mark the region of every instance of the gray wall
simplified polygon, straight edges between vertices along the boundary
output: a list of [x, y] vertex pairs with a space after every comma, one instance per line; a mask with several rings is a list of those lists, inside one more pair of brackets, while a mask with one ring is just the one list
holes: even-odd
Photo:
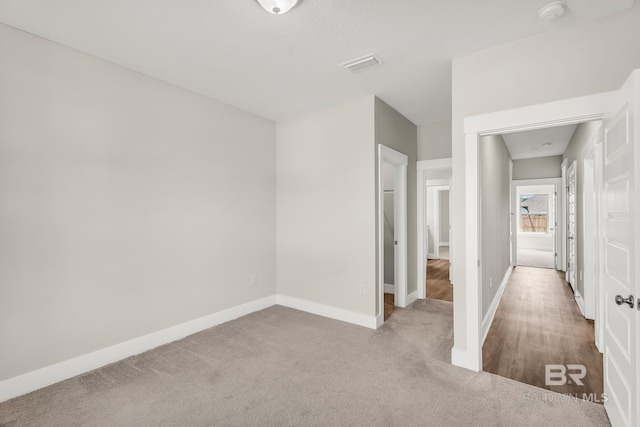
[[516, 180], [535, 179], [552, 178], [557, 178], [561, 177], [561, 171], [562, 155], [551, 156], [527, 159], [519, 159], [513, 161], [513, 179]]
[[583, 160], [582, 151], [591, 138], [595, 135], [602, 122], [598, 120], [578, 125], [563, 157], [567, 159], [567, 169], [575, 159], [577, 160], [576, 175], [576, 228], [577, 232], [576, 243], [576, 288], [584, 298], [584, 277], [579, 277], [584, 275], [580, 274], [584, 269], [584, 243], [585, 239], [582, 220], [584, 216], [582, 190], [583, 192]]
[[459, 350], [466, 350], [466, 313], [462, 308], [466, 305], [465, 284], [466, 275], [465, 188], [465, 159], [463, 121], [465, 117], [486, 113], [603, 92], [618, 89], [633, 69], [640, 67], [640, 2], [636, 2], [630, 10], [522, 40], [453, 60], [452, 69], [452, 114], [453, 196], [453, 267], [454, 279], [458, 285], [454, 287], [454, 325], [455, 347]]
[[480, 144], [480, 169], [482, 236], [481, 240], [482, 256], [481, 261], [482, 273], [483, 319], [486, 314], [510, 265], [510, 244], [509, 240], [510, 232], [510, 211], [509, 200], [510, 188], [509, 165], [510, 157], [501, 135], [483, 137]]
[[417, 226], [417, 201], [416, 178], [417, 138], [417, 127], [411, 122], [380, 99], [375, 98], [375, 144], [383, 144], [408, 156], [407, 179], [407, 253], [408, 259], [407, 288], [409, 294], [417, 290], [416, 276]]
[[417, 160], [428, 160], [446, 158], [451, 158], [452, 154], [451, 145], [451, 121], [447, 120], [419, 126], [417, 129]]
[[[374, 97], [368, 97], [350, 103], [277, 122], [277, 262], [278, 294], [336, 307], [373, 316], [376, 309], [376, 202], [374, 134]], [[365, 285], [365, 295], [360, 294], [360, 285]]]
[[[0, 25], [0, 236], [0, 374], [0, 381], [275, 293], [275, 123], [7, 26]], [[258, 285], [250, 286], [250, 274], [257, 273]]]

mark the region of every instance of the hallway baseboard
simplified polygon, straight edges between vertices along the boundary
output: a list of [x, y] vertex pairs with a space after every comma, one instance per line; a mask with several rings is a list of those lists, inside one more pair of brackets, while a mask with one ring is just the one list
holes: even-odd
[[482, 343], [484, 344], [489, 331], [495, 317], [495, 315], [507, 284], [509, 280], [511, 274], [513, 270], [513, 266], [510, 266], [507, 270], [505, 274], [498, 290], [490, 306], [488, 311], [483, 319], [482, 328]]

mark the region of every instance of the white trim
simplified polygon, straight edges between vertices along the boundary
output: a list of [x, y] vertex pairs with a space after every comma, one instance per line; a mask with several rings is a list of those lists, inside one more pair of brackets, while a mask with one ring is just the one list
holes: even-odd
[[380, 316], [384, 311], [383, 303], [384, 297], [384, 246], [382, 241], [384, 234], [384, 206], [383, 201], [384, 191], [384, 163], [391, 164], [394, 168], [394, 238], [398, 243], [395, 249], [394, 259], [395, 292], [394, 302], [396, 306], [405, 307], [407, 296], [407, 175], [408, 157], [404, 154], [390, 148], [380, 143], [378, 148], [377, 171], [378, 175], [377, 190], [377, 199], [378, 207], [377, 211], [378, 243], [377, 247], [378, 277], [377, 283], [378, 303], [376, 309], [376, 316]]
[[442, 186], [449, 186], [450, 184], [450, 179], [442, 178], [444, 179], [426, 179], [425, 183], [427, 187]]
[[377, 317], [344, 309], [314, 302], [284, 295], [276, 295], [276, 304], [333, 319], [373, 329], [378, 328]]
[[[464, 350], [459, 349], [454, 346], [451, 351], [451, 364], [456, 366], [461, 367], [475, 366], [476, 362], [472, 354]], [[468, 368], [474, 370], [476, 369]]]
[[392, 284], [386, 284], [385, 282], [384, 287], [384, 293], [395, 294], [395, 286]]
[[418, 290], [414, 291], [408, 295], [407, 296], [406, 306], [408, 306], [414, 302], [418, 299]]
[[502, 281], [498, 290], [483, 320], [482, 329], [483, 327], [482, 339], [482, 343], [484, 343], [494, 319], [500, 302], [507, 285], [508, 281], [513, 270], [513, 266], [510, 266], [507, 270]]
[[375, 319], [376, 329], [383, 325], [384, 323], [384, 313], [381, 314], [376, 316], [375, 315]]
[[276, 294], [230, 308], [219, 312], [186, 322], [105, 348], [52, 365], [15, 377], [0, 382], [0, 402], [28, 393], [101, 367], [106, 365], [149, 350], [223, 323], [272, 306], [276, 304]]
[[583, 317], [587, 317], [585, 315], [585, 304], [583, 296], [581, 295], [579, 291], [576, 286], [576, 288], [574, 294], [574, 298], [581, 313]]
[[448, 247], [449, 246], [449, 242], [440, 242], [440, 246], [444, 246]]
[[[433, 170], [452, 169], [452, 158], [444, 158], [446, 159], [424, 160], [416, 162], [417, 174], [416, 173], [417, 184], [416, 188], [417, 194], [417, 253], [416, 264], [417, 270], [416, 274], [417, 284], [417, 298], [422, 299], [426, 298], [426, 276], [427, 258], [431, 259], [435, 258], [435, 254], [428, 252], [426, 233], [426, 199], [425, 194], [427, 186], [438, 185], [449, 185], [450, 189], [450, 201], [452, 192], [451, 179], [426, 180], [427, 170]], [[450, 240], [452, 240], [453, 228], [450, 231]], [[450, 252], [449, 258], [451, 263], [453, 254]], [[455, 283], [453, 276], [450, 282]]]
[[[582, 167], [579, 168], [582, 176], [582, 185], [580, 189], [583, 215], [582, 216], [581, 227], [583, 231], [583, 239], [582, 246], [583, 250], [582, 269], [583, 273], [584, 307], [583, 313], [586, 319], [590, 319], [595, 321], [596, 316], [597, 294], [598, 266], [597, 249], [599, 238], [598, 208], [593, 209], [598, 201], [596, 177], [598, 165], [596, 159], [596, 143], [598, 136], [599, 129], [591, 137], [585, 146], [582, 151]], [[590, 162], [592, 173], [591, 181], [587, 180], [587, 164]], [[592, 207], [587, 206], [590, 197], [591, 199]], [[591, 229], [589, 229], [588, 218], [591, 222]], [[590, 193], [588, 197], [586, 193]]]
[[561, 204], [561, 215], [559, 219], [560, 236], [559, 259], [559, 270], [566, 272], [566, 252], [567, 248], [566, 229], [567, 228], [566, 219], [568, 204], [566, 196], [567, 192], [567, 177], [568, 159], [564, 158], [561, 164], [561, 185], [559, 192], [562, 201]]
[[480, 239], [480, 221], [478, 177], [479, 145], [481, 136], [544, 128], [568, 124], [574, 124], [597, 119], [601, 119], [617, 92], [609, 92], [592, 95], [464, 118], [465, 143], [464, 148], [465, 168], [465, 185], [466, 263], [464, 267], [466, 272], [466, 281], [456, 284], [465, 295], [465, 300], [454, 299], [454, 323], [462, 324], [465, 330], [466, 340], [454, 339], [454, 346], [452, 350], [452, 364], [478, 371], [482, 368], [481, 338], [482, 324], [480, 305], [482, 301], [482, 290], [480, 285], [480, 269], [479, 262], [481, 258]]
[[464, 119], [464, 134], [477, 133], [487, 135], [501, 134], [573, 124], [602, 119], [604, 111], [615, 99], [617, 91], [612, 91], [596, 94], [502, 111], [468, 117]]

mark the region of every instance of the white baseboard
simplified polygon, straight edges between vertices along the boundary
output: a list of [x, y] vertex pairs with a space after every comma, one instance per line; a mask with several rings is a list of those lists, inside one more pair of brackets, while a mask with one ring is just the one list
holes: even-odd
[[513, 270], [513, 266], [510, 266], [507, 270], [505, 274], [498, 290], [490, 306], [488, 311], [483, 319], [482, 328], [482, 344], [485, 341], [490, 328], [493, 321], [498, 307], [507, 284], [510, 276]]
[[376, 316], [376, 329], [378, 328], [384, 324], [384, 313], [379, 314], [381, 315]]
[[118, 361], [180, 339], [209, 328], [277, 304], [334, 319], [374, 329], [380, 326], [384, 321], [383, 315], [377, 316], [371, 316], [334, 307], [281, 295], [272, 295], [196, 319], [80, 356], [24, 374], [19, 376], [0, 381], [0, 402], [8, 400]]
[[237, 306], [140, 337], [80, 356], [15, 377], [0, 382], [0, 402], [25, 394], [118, 361], [154, 348], [177, 340], [217, 325], [272, 306], [276, 304], [276, 294]]
[[428, 259], [436, 259], [435, 253], [428, 253], [427, 256]]
[[377, 329], [378, 323], [376, 316], [372, 316], [314, 302], [300, 299], [283, 295], [276, 295], [276, 304], [329, 318], [346, 322], [373, 329]]
[[408, 306], [418, 299], [418, 292], [417, 290], [407, 295], [406, 300], [406, 306]]
[[440, 246], [444, 246], [448, 247], [450, 245], [449, 242], [440, 242]]
[[384, 284], [384, 293], [391, 293], [391, 294], [395, 293], [395, 286], [393, 285], [388, 284]]
[[584, 299], [580, 293], [576, 288], [574, 295], [574, 298], [580, 310], [582, 315], [586, 318], [585, 311], [585, 303]]
[[451, 361], [452, 365], [468, 369], [475, 372], [480, 372], [481, 370], [479, 358], [474, 356], [467, 351], [463, 350], [453, 347], [451, 351]]

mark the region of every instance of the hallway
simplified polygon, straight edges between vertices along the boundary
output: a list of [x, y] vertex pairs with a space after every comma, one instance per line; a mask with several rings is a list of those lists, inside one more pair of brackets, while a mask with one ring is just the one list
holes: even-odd
[[[564, 280], [563, 273], [555, 270], [520, 266], [515, 268], [510, 278], [483, 347], [483, 370], [518, 381], [557, 392], [580, 397], [591, 396], [593, 401], [602, 403], [603, 384], [602, 357], [595, 346], [593, 321], [585, 319], [579, 310], [569, 286]], [[586, 369], [586, 376], [581, 380], [585, 385], [580, 385], [570, 380], [564, 385], [545, 385], [546, 364], [565, 365], [569, 364], [584, 365]]]

